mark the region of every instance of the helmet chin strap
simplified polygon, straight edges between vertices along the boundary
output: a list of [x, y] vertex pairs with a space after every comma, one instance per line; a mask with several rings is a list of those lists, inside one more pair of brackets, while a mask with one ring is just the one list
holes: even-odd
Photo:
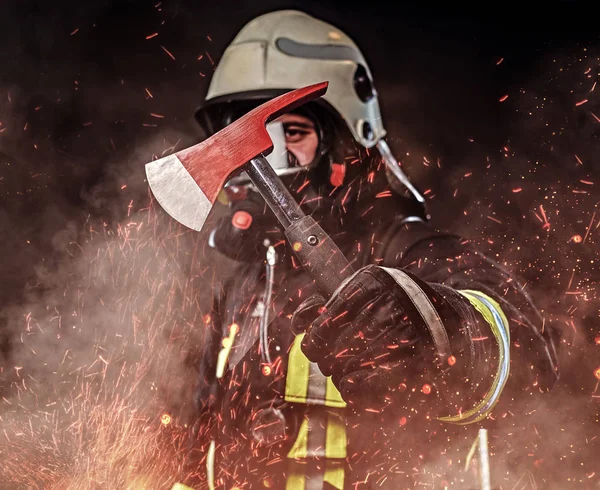
[[399, 164], [393, 155], [390, 148], [384, 140], [380, 139], [376, 145], [387, 167], [392, 173], [410, 192], [417, 201], [421, 203], [425, 203], [425, 199], [421, 193], [414, 187], [406, 175], [402, 170]]

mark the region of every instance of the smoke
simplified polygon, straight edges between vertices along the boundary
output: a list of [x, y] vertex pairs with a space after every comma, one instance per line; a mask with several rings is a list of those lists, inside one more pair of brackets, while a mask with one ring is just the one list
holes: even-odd
[[[2, 13], [2, 34], [14, 33], [9, 45], [15, 46], [13, 60], [3, 52], [0, 80], [1, 227], [3, 264], [0, 370], [0, 487], [12, 490], [36, 488], [170, 488], [181, 471], [187, 454], [195, 375], [212, 277], [204, 278], [202, 237], [172, 222], [150, 199], [142, 166], [162, 154], [193, 144], [198, 137], [191, 120], [193, 105], [198, 98], [199, 72], [212, 66], [204, 59], [186, 69], [187, 57], [175, 61], [160, 48], [162, 42], [178, 57], [177, 44], [169, 44], [169, 32], [178, 30], [177, 19], [161, 31], [160, 43], [147, 38], [164, 22], [164, 13], [149, 3], [141, 21], [133, 4], [128, 8], [109, 2], [59, 13], [60, 8], [18, 2]], [[203, 52], [205, 37], [191, 45]], [[124, 52], [121, 58], [112, 57], [116, 48]]]
[[[85, 194], [86, 209], [103, 209], [103, 216], [82, 212], [80, 220], [73, 219], [48, 239], [54, 252], [50, 263], [38, 263], [20, 301], [2, 310], [4, 333], [10, 343], [1, 369], [2, 397], [0, 412], [3, 430], [0, 439], [0, 481], [11, 483], [5, 488], [123, 488], [133, 485], [155, 489], [174, 482], [183, 460], [184, 446], [192, 404], [196, 367], [212, 280], [205, 277], [202, 262], [204, 239], [170, 220], [149, 200], [145, 182], [132, 178], [144, 157], [149, 160], [155, 149], [173, 146], [178, 139], [167, 133], [144, 144]], [[120, 188], [127, 191], [127, 199], [114, 198]], [[137, 200], [129, 199], [133, 193], [139, 196]]]

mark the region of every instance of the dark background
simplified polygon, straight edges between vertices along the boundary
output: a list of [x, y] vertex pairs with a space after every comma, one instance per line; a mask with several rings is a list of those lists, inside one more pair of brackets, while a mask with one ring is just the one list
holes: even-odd
[[[453, 206], [436, 207], [432, 201], [435, 220], [446, 223], [461, 215], [464, 207], [480, 196], [499, 207], [487, 192], [490, 180], [503, 179], [495, 187], [506, 198], [508, 182], [524, 176], [529, 189], [559, 184], [561, 194], [567, 185], [578, 185], [578, 177], [592, 174], [599, 126], [590, 113], [594, 99], [586, 95], [594, 80], [584, 76], [584, 66], [594, 66], [594, 43], [598, 41], [598, 29], [586, 2], [544, 2], [543, 6], [482, 2], [468, 5], [386, 2], [220, 2], [176, 1], [35, 2], [30, 0], [4, 3], [0, 17], [0, 151], [2, 151], [0, 195], [4, 203], [0, 223], [6, 269], [1, 298], [17, 299], [36, 262], [52, 253], [52, 236], [85, 211], [119, 218], [119, 204], [130, 197], [139, 202], [143, 163], [178, 140], [180, 148], [200, 138], [191, 116], [194, 108], [201, 103], [213, 65], [237, 30], [254, 16], [278, 8], [301, 8], [348, 31], [367, 55], [380, 95], [390, 142], [417, 183], [438, 199], [452, 196]], [[487, 158], [496, 159], [504, 154], [518, 157], [519, 164], [498, 158], [507, 169], [483, 174]], [[459, 172], [474, 172], [464, 190], [454, 195], [456, 189], [465, 186]], [[127, 183], [136, 190], [109, 195]], [[578, 111], [574, 104], [586, 97], [592, 99]], [[531, 194], [522, 194], [533, 208], [536, 202]], [[525, 203], [511, 210], [517, 217]], [[577, 167], [576, 153], [583, 163]]]
[[[243, 24], [262, 13], [281, 8], [299, 8], [341, 28], [356, 41], [370, 63], [391, 145], [413, 181], [427, 193], [434, 226], [454, 229], [480, 244], [483, 250], [519, 274], [548, 321], [562, 330], [563, 377], [557, 395], [571, 410], [563, 421], [577, 428], [577, 437], [559, 444], [575, 444], [585, 456], [585, 434], [597, 427], [597, 380], [592, 371], [600, 366], [595, 232], [597, 225], [600, 118], [598, 91], [600, 32], [590, 3], [574, 1], [522, 3], [486, 2], [465, 4], [417, 2], [285, 2], [266, 0], [247, 2], [183, 0], [77, 1], [5, 1], [0, 10], [0, 302], [3, 306], [2, 368], [0, 390], [14, 382], [12, 368], [20, 359], [11, 352], [21, 341], [19, 326], [34, 304], [48, 310], [48, 304], [80, 293], [63, 285], [72, 280], [72, 268], [88, 269], [90, 235], [105, 237], [91, 242], [99, 249], [131, 228], [130, 217], [145, 211], [149, 196], [142, 169], [153, 157], [194, 144], [202, 137], [191, 117], [206, 91], [210, 76], [223, 50]], [[202, 241], [187, 234], [188, 243], [164, 239], [176, 256]], [[130, 282], [114, 295], [113, 303], [121, 304], [137, 285]], [[153, 241], [158, 243], [162, 234], [155, 231]]]

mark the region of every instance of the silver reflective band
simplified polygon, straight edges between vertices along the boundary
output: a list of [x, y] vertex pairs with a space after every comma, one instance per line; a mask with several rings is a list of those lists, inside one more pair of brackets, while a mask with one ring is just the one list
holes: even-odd
[[451, 355], [450, 344], [445, 328], [441, 319], [435, 308], [428, 297], [418, 284], [411, 279], [407, 274], [398, 269], [382, 267], [396, 282], [407, 294], [419, 312], [427, 327], [430, 333], [439, 356], [444, 360]]

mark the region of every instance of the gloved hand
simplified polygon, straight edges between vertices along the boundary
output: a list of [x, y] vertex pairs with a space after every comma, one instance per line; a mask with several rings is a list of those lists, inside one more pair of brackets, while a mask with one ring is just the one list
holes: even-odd
[[[383, 268], [372, 265], [361, 269], [339, 288], [327, 302], [319, 295], [313, 296], [302, 303], [295, 312], [292, 319], [293, 328], [297, 331], [304, 331], [309, 324], [301, 348], [310, 361], [317, 363], [324, 376], [331, 376], [343, 399], [351, 406], [361, 409], [369, 408], [380, 410], [399, 402], [406, 407], [425, 404], [433, 410], [437, 402], [435, 382], [439, 377], [441, 364], [430, 331], [424, 319], [426, 312], [420, 311], [415, 304], [413, 287], [410, 294]], [[442, 307], [443, 298], [424, 282], [402, 272], [404, 278], [414, 282], [424, 294], [419, 301]]]

